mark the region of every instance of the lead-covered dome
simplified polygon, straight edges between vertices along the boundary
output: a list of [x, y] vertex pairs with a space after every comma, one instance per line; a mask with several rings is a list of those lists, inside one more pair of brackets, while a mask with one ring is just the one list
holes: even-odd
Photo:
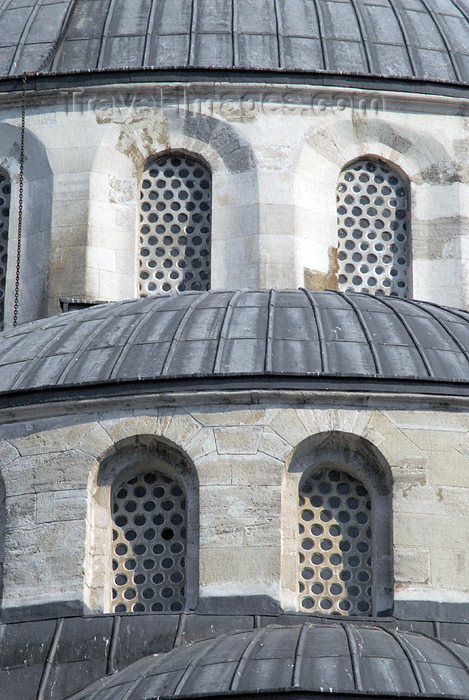
[[299, 690], [325, 692], [334, 699], [359, 690], [362, 694], [389, 698], [395, 694], [406, 697], [425, 697], [469, 698], [469, 648], [415, 633], [394, 631], [378, 625], [356, 625], [337, 622], [286, 627], [267, 627], [259, 630], [233, 633], [183, 646], [166, 653], [144, 658], [112, 677], [99, 682], [74, 696], [74, 700], [143, 700], [149, 698], [183, 696], [187, 697], [216, 696], [229, 692], [253, 699], [260, 692], [283, 690], [282, 695], [288, 697]]
[[324, 71], [469, 83], [469, 5], [467, 0], [406, 0], [398, 2], [384, 0], [374, 3], [351, 0], [217, 0], [65, 0], [58, 1], [30, 0], [19, 3], [2, 3], [0, 10], [0, 75], [12, 75], [37, 70], [50, 53], [54, 56], [46, 70], [59, 71], [154, 67], [237, 68], [294, 71]]
[[124, 391], [127, 384], [132, 383], [132, 391], [137, 391], [136, 383], [188, 381], [198, 388], [208, 388], [215, 379], [218, 387], [227, 382], [234, 387], [252, 387], [257, 381], [275, 388], [306, 387], [445, 393], [467, 393], [469, 386], [469, 313], [411, 300], [332, 291], [286, 290], [212, 290], [150, 297], [110, 303], [25, 324], [0, 335], [0, 395], [19, 391], [25, 400], [35, 400], [31, 389], [56, 389], [74, 386], [83, 387], [117, 385]]

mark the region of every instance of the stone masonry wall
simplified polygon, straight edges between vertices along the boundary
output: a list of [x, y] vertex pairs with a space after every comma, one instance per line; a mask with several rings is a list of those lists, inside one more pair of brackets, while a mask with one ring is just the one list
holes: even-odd
[[317, 407], [308, 401], [252, 404], [252, 398], [240, 396], [236, 405], [192, 405], [186, 397], [185, 408], [149, 407], [92, 410], [87, 408], [64, 417], [29, 417], [27, 421], [5, 422], [1, 428], [0, 463], [6, 490], [6, 513], [4, 607], [9, 607], [61, 600], [82, 599], [92, 609], [102, 609], [105, 583], [103, 579], [106, 532], [96, 520], [94, 505], [97, 495], [98, 459], [121, 440], [147, 441], [147, 436], [158, 436], [180, 447], [196, 467], [200, 485], [200, 596], [266, 594], [282, 602], [284, 608], [295, 608], [296, 594], [290, 571], [297, 565], [281, 555], [288, 550], [285, 539], [297, 526], [281, 521], [285, 468], [295, 447], [310, 435], [333, 430], [359, 435], [371, 442], [389, 463], [394, 481], [393, 511], [395, 598], [455, 602], [469, 602], [469, 446], [467, 413], [453, 411], [382, 409]]
[[[456, 306], [468, 305], [469, 216], [468, 121], [467, 101], [457, 98], [328, 87], [194, 84], [183, 90], [168, 83], [155, 86], [132, 84], [59, 91], [28, 96], [27, 126], [30, 139], [26, 145], [30, 178], [41, 177], [41, 164], [32, 154], [33, 138], [41, 147], [51, 173], [48, 189], [37, 190], [40, 202], [28, 201], [28, 210], [36, 212], [33, 230], [50, 230], [48, 314], [59, 312], [59, 296], [117, 299], [137, 296], [137, 282], [139, 181], [148, 157], [176, 150], [196, 154], [211, 168], [213, 179], [212, 254], [212, 284], [213, 288], [268, 287], [334, 288], [337, 284], [337, 243], [336, 185], [341, 169], [356, 158], [368, 156], [386, 159], [410, 180], [412, 291], [413, 297]], [[9, 95], [2, 104], [1, 119], [15, 134], [20, 121], [19, 105]], [[0, 138], [0, 163], [9, 170], [16, 189], [16, 167], [9, 157], [11, 146]], [[37, 305], [25, 278], [21, 303], [31, 309], [21, 317], [30, 320]], [[13, 242], [16, 223], [15, 204], [10, 226]], [[15, 256], [11, 255], [9, 279], [14, 279]], [[49, 255], [49, 241], [41, 249], [41, 255]], [[51, 213], [43, 212], [45, 200], [51, 204]]]

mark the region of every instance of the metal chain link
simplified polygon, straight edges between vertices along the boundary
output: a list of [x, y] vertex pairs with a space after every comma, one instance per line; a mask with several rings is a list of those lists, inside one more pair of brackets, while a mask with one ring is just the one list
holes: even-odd
[[19, 293], [20, 277], [21, 251], [22, 228], [23, 218], [24, 177], [25, 138], [26, 97], [27, 75], [25, 72], [22, 77], [22, 92], [21, 115], [20, 159], [19, 182], [18, 211], [18, 224], [17, 247], [14, 300], [13, 313], [13, 327], [17, 327], [18, 319]]

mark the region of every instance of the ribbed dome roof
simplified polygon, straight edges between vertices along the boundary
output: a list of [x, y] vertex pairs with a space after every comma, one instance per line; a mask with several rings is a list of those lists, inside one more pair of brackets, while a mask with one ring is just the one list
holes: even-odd
[[282, 290], [260, 291], [215, 291], [153, 296], [152, 297], [100, 305], [23, 325], [0, 335], [0, 392], [93, 383], [198, 377], [203, 382], [214, 378], [248, 376], [338, 377], [346, 379], [395, 380], [408, 391], [412, 391], [412, 381], [453, 382], [454, 392], [469, 382], [469, 313], [427, 303], [355, 293], [346, 294], [330, 291]]
[[255, 697], [255, 692], [282, 689], [286, 695], [292, 690], [321, 691], [334, 698], [336, 693], [349, 693], [355, 691], [384, 694], [386, 698], [399, 693], [407, 697], [417, 697], [422, 694], [469, 699], [469, 648], [415, 633], [399, 632], [375, 625], [354, 625], [347, 623], [332, 622], [328, 624], [307, 624], [289, 627], [269, 627], [259, 630], [234, 633], [184, 646], [166, 653], [145, 658], [113, 676], [97, 683], [75, 696], [73, 700], [136, 700], [172, 696], [198, 697], [204, 694], [218, 695], [232, 691], [245, 697]]
[[52, 64], [52, 71], [60, 71], [131, 67], [162, 67], [179, 66], [269, 69], [344, 72], [365, 75], [390, 75], [431, 80], [469, 82], [469, 0], [381, 0], [367, 3], [361, 0], [184, 0], [24, 0], [0, 3], [0, 75], [17, 74], [25, 70], [35, 71], [54, 47], [59, 36], [63, 40]]

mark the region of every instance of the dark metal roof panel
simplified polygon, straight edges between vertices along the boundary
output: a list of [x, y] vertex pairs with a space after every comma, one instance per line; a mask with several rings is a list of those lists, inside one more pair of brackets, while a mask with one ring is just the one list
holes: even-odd
[[[24, 0], [21, 4], [4, 2], [0, 9], [0, 75], [15, 75], [24, 70], [36, 71], [50, 52], [54, 59], [45, 69], [57, 71], [179, 66], [299, 70], [323, 70], [370, 75], [450, 81], [464, 83], [469, 81], [469, 4], [464, 0], [378, 0], [373, 3], [363, 0], [217, 0], [78, 0]], [[68, 12], [73, 9], [73, 14], [68, 24]]]
[[464, 311], [440, 307], [434, 304], [354, 293], [345, 294], [334, 291], [278, 290], [269, 291], [243, 290], [237, 292], [214, 290], [152, 297], [104, 304], [23, 325], [0, 334], [0, 391], [4, 392], [49, 386], [54, 387], [117, 380], [132, 380], [195, 376], [207, 379], [222, 375], [255, 375], [273, 373], [280, 375], [314, 375], [398, 380], [405, 384], [406, 379], [469, 382], [469, 315]]
[[[74, 700], [122, 700], [130, 689], [135, 700], [152, 697], [215, 695], [232, 691], [239, 693], [296, 689], [334, 693], [352, 693], [356, 691], [381, 694], [401, 693], [405, 697], [427, 694], [469, 698], [469, 672], [459, 654], [459, 645], [452, 644], [453, 653], [447, 649], [450, 645], [417, 633], [392, 631], [375, 624], [332, 622], [307, 623], [290, 627], [273, 626], [246, 632], [237, 632], [185, 646], [141, 660], [119, 673], [90, 687], [74, 696]], [[461, 647], [462, 654], [468, 651]]]

